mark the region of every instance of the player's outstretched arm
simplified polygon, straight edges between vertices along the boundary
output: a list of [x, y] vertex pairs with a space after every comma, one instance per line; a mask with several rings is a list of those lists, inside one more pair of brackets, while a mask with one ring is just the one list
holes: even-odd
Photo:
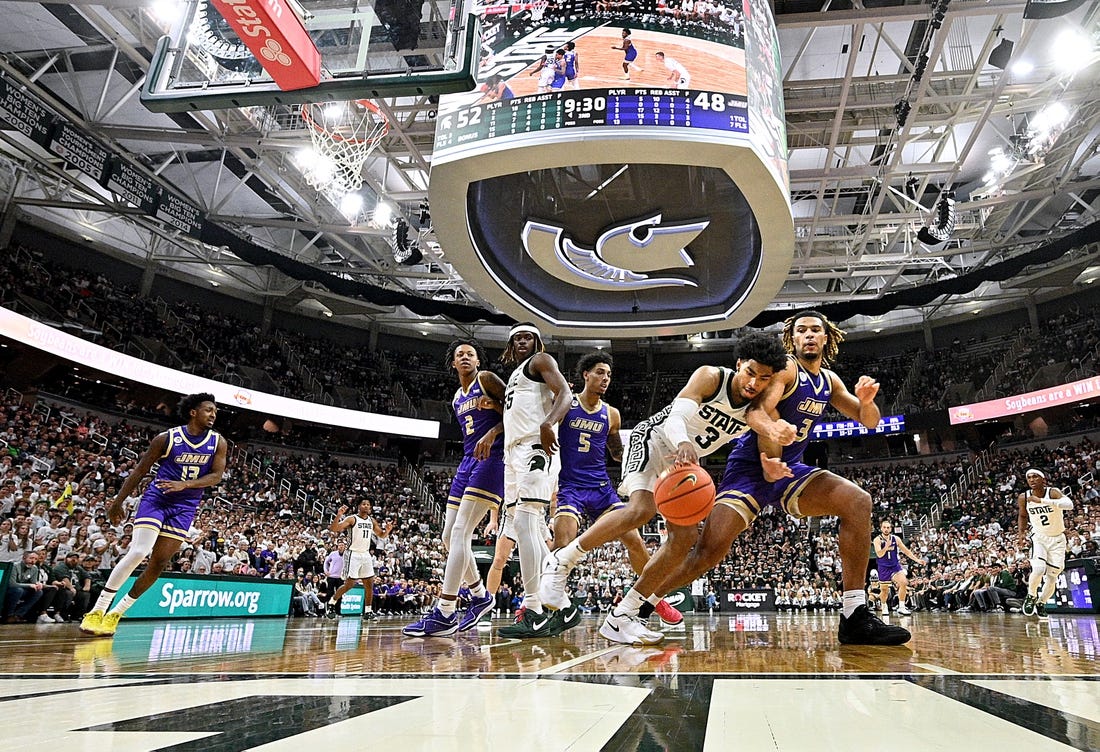
[[354, 524], [355, 518], [346, 516], [348, 509], [347, 505], [341, 505], [338, 509], [336, 514], [332, 522], [329, 526], [329, 530], [333, 532], [339, 532], [344, 530]]
[[866, 375], [860, 376], [854, 388], [855, 395], [849, 391], [840, 378], [833, 372], [829, 371], [832, 387], [830, 402], [836, 409], [846, 416], [859, 422], [867, 428], [872, 429], [877, 427], [881, 419], [881, 414], [875, 400], [879, 390], [879, 385], [877, 381]]
[[671, 444], [677, 447], [674, 459], [676, 463], [694, 464], [698, 462], [698, 454], [687, 434], [686, 420], [698, 410], [701, 403], [708, 397], [714, 394], [721, 384], [721, 373], [718, 368], [711, 366], [701, 366], [694, 371], [686, 384], [673, 401], [670, 412], [665, 422], [665, 434]]
[[123, 503], [134, 491], [156, 462], [165, 455], [168, 445], [168, 432], [162, 432], [154, 438], [132, 473], [127, 477], [115, 498], [108, 507], [107, 514], [111, 525], [117, 525], [122, 521], [124, 513]]
[[1026, 506], [1027, 493], [1021, 493], [1018, 497], [1018, 511], [1017, 520], [1018, 524], [1017, 539], [1017, 545], [1021, 547], [1025, 545], [1026, 541], [1026, 537], [1029, 521]]
[[920, 564], [927, 564], [927, 561], [913, 553], [901, 539], [895, 536], [895, 539], [899, 550], [905, 554], [909, 558], [913, 561]]
[[623, 443], [620, 435], [621, 419], [620, 413], [618, 409], [613, 407], [609, 407], [609, 416], [607, 446], [608, 453], [614, 461], [619, 462], [622, 460], [623, 452]]
[[791, 360], [784, 370], [775, 374], [764, 391], [753, 400], [746, 412], [746, 421], [750, 428], [757, 434], [761, 449], [770, 457], [779, 457], [783, 447], [793, 443], [797, 438], [797, 431], [794, 426], [778, 417], [777, 405], [797, 378], [797, 366]]

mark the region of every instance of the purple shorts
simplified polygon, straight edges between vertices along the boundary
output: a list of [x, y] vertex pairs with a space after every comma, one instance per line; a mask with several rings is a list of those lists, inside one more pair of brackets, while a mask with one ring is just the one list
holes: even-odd
[[497, 505], [502, 503], [504, 492], [504, 465], [502, 455], [493, 454], [486, 460], [480, 461], [471, 456], [464, 456], [456, 471], [448, 496], [448, 506], [458, 507], [464, 496], [490, 504]]
[[577, 519], [578, 523], [584, 521], [593, 522], [608, 511], [624, 507], [625, 503], [619, 496], [609, 481], [596, 488], [574, 488], [558, 486], [556, 515], [568, 515]]
[[174, 501], [159, 493], [152, 494], [148, 490], [143, 496], [135, 514], [134, 527], [143, 527], [156, 530], [158, 535], [183, 541], [188, 540], [188, 533], [201, 499]]
[[716, 502], [732, 507], [742, 515], [750, 524], [765, 506], [775, 506], [795, 517], [803, 517], [798, 507], [799, 497], [811, 480], [826, 471], [821, 468], [796, 462], [788, 466], [794, 475], [771, 484], [764, 477], [761, 465], [757, 462], [729, 462], [717, 490]]
[[879, 562], [877, 565], [877, 570], [880, 582], [890, 582], [895, 574], [904, 572], [903, 568], [897, 564], [886, 562]]

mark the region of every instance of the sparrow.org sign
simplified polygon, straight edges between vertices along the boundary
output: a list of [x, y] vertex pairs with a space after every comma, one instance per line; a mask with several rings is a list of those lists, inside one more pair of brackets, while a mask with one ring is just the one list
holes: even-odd
[[[194, 575], [173, 575], [160, 578], [127, 612], [127, 618], [178, 618], [248, 616], [285, 616], [288, 612], [293, 585], [288, 581], [274, 581], [251, 578], [210, 577]], [[120, 590], [120, 594], [127, 593], [135, 578], [131, 577]]]

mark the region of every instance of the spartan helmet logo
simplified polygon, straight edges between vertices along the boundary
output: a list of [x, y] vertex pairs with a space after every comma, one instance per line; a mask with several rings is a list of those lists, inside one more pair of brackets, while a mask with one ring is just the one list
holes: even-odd
[[[633, 290], [663, 287], [697, 287], [698, 283], [689, 277], [675, 274], [672, 270], [692, 268], [695, 264], [686, 247], [711, 224], [708, 219], [679, 223], [661, 224], [662, 215], [658, 213], [649, 217], [612, 227], [604, 231], [597, 240], [594, 249], [581, 248], [566, 232], [565, 228], [538, 220], [527, 220], [521, 234], [522, 243], [527, 253], [541, 268], [559, 278], [581, 287], [597, 290]], [[661, 275], [649, 274], [661, 270]]]

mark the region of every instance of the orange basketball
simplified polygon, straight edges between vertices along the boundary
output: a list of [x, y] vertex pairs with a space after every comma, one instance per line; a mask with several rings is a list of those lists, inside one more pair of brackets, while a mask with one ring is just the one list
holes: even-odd
[[710, 474], [695, 464], [677, 466], [663, 474], [659, 479], [654, 490], [655, 501], [658, 511], [671, 525], [688, 526], [696, 524], [707, 517], [715, 502], [715, 487]]

